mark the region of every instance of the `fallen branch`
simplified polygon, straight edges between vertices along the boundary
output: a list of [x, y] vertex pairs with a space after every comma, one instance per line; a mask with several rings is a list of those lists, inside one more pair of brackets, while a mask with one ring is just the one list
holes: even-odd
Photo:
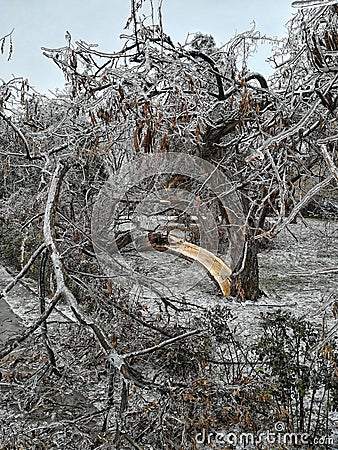
[[136, 248], [140, 251], [145, 251], [154, 249], [161, 252], [167, 252], [191, 261], [196, 261], [204, 267], [212, 278], [220, 288], [224, 296], [230, 296], [230, 282], [229, 278], [232, 273], [231, 267], [220, 258], [216, 256], [211, 252], [194, 244], [187, 242], [172, 235], [168, 236], [165, 234], [157, 232], [151, 232], [146, 235], [139, 236], [134, 240], [130, 232], [126, 232], [116, 240], [118, 250], [134, 241]]
[[[48, 251], [45, 249], [42, 255], [40, 267], [39, 282], [39, 291], [40, 311], [42, 315], [46, 310], [46, 291], [45, 287], [46, 279], [46, 264], [48, 256]], [[52, 372], [59, 375], [59, 372], [57, 368], [55, 354], [50, 342], [48, 338], [48, 332], [47, 321], [45, 320], [41, 325], [41, 335], [46, 349], [50, 364], [51, 364]]]
[[324, 268], [307, 272], [292, 272], [288, 273], [289, 277], [290, 275], [299, 276], [313, 276], [323, 274], [335, 273], [338, 272], [338, 267], [327, 267], [329, 268]]
[[144, 386], [142, 377], [130, 367], [126, 363], [123, 358], [114, 348], [109, 341], [102, 329], [89, 317], [83, 311], [74, 295], [65, 283], [64, 267], [54, 241], [54, 225], [57, 201], [58, 199], [62, 180], [67, 170], [66, 166], [61, 161], [57, 165], [52, 178], [47, 199], [44, 217], [43, 232], [45, 244], [49, 250], [53, 266], [56, 282], [56, 295], [60, 295], [66, 302], [76, 318], [78, 322], [91, 330], [102, 348], [107, 355], [109, 360], [113, 367], [121, 372], [125, 378], [130, 380], [139, 386]]

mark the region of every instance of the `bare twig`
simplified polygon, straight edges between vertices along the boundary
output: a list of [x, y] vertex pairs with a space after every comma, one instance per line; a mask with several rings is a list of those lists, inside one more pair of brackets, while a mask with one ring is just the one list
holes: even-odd
[[52, 299], [48, 307], [42, 315], [29, 327], [21, 334], [9, 340], [9, 344], [6, 345], [0, 352], [0, 360], [9, 354], [18, 347], [20, 343], [24, 341], [38, 329], [50, 315], [54, 309], [61, 297], [60, 293], [57, 292]]
[[303, 207], [306, 206], [313, 197], [324, 188], [329, 185], [333, 178], [333, 175], [329, 175], [326, 179], [319, 183], [309, 190], [293, 209], [289, 216], [283, 220], [279, 226], [274, 229], [274, 233], [277, 234], [289, 224], [292, 222]]
[[193, 330], [178, 336], [171, 338], [156, 345], [145, 349], [133, 352], [128, 353], [124, 355], [123, 356], [124, 359], [128, 358], [135, 357], [151, 353], [159, 349], [172, 344], [176, 342], [187, 338], [191, 336], [199, 334], [203, 332], [203, 330]]
[[26, 152], [26, 157], [30, 160], [37, 159], [40, 157], [32, 157], [30, 151], [29, 145], [27, 140], [25, 136], [19, 128], [14, 124], [12, 120], [0, 111], [0, 116], [7, 124], [13, 128], [13, 129], [18, 135], [21, 139], [24, 145]]
[[4, 297], [17, 283], [27, 272], [34, 262], [38, 257], [44, 250], [45, 250], [46, 246], [43, 242], [40, 246], [31, 256], [28, 261], [18, 274], [6, 285], [0, 293], [0, 299]]

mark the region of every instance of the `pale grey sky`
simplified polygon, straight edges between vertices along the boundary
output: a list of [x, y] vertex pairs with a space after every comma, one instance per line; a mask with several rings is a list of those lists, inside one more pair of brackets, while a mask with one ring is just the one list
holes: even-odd
[[[71, 33], [73, 40], [82, 39], [87, 42], [99, 44], [99, 49], [107, 52], [117, 50], [122, 46], [119, 38], [129, 14], [130, 0], [0, 0], [1, 11], [0, 20], [0, 38], [14, 28], [13, 40], [14, 44], [12, 60], [8, 62], [5, 55], [0, 55], [0, 79], [7, 81], [14, 75], [27, 78], [36, 89], [43, 92], [63, 87], [64, 81], [60, 70], [48, 59], [42, 55], [41, 47], [57, 48], [67, 44], [64, 38], [66, 29]], [[285, 36], [285, 24], [295, 12], [291, 7], [291, 0], [163, 0], [165, 32], [171, 36], [174, 42], [184, 42], [188, 33], [200, 31], [214, 36], [218, 44], [226, 43], [234, 34], [250, 29], [254, 19], [257, 30], [268, 35], [281, 37]], [[271, 72], [268, 64], [263, 61], [268, 55], [268, 46], [252, 61], [252, 69], [260, 71], [267, 75]]]

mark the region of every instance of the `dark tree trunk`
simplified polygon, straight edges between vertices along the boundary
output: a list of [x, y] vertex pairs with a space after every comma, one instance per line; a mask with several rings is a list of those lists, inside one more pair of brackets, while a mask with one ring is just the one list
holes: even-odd
[[[231, 295], [241, 300], [248, 300], [255, 301], [263, 294], [259, 286], [259, 280], [258, 251], [258, 244], [255, 240], [249, 239], [246, 243], [242, 258], [233, 272], [231, 287]], [[243, 262], [244, 257], [245, 258], [244, 265]]]
[[[233, 270], [231, 286], [231, 296], [236, 297], [241, 300], [247, 300], [256, 301], [263, 293], [259, 287], [259, 275], [258, 256], [259, 244], [257, 240], [253, 239], [255, 227], [254, 221], [250, 219], [250, 230], [248, 233], [242, 257], [237, 265]], [[219, 127], [208, 129], [204, 137], [204, 145], [198, 148], [198, 153], [200, 157], [210, 161], [220, 161], [224, 155], [222, 155], [221, 148], [216, 146], [224, 136], [232, 132], [238, 124], [237, 119], [230, 122], [221, 124]], [[249, 215], [250, 207], [248, 203], [248, 195], [240, 195], [243, 211], [245, 215]], [[223, 219], [230, 225], [231, 221], [223, 211]], [[230, 179], [232, 174], [226, 174]], [[240, 173], [240, 167], [237, 167], [237, 168]]]

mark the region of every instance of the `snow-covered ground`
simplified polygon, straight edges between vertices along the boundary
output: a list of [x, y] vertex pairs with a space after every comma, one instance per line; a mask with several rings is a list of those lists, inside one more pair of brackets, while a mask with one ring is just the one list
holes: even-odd
[[[265, 294], [258, 302], [232, 302], [217, 293], [217, 288], [196, 262], [194, 265], [182, 259], [161, 253], [143, 253], [143, 259], [126, 256], [125, 260], [131, 264], [136, 272], [142, 274], [150, 287], [153, 279], [154, 285], [167, 296], [182, 297], [197, 304], [206, 304], [225, 303], [234, 312], [237, 331], [244, 336], [254, 336], [261, 312], [270, 311], [274, 308], [285, 308], [300, 316], [319, 323], [325, 318], [325, 324], [328, 329], [335, 326], [336, 322], [332, 314], [332, 306], [338, 299], [338, 222], [328, 222], [312, 219], [307, 219], [291, 225], [277, 236], [268, 248], [259, 254], [261, 286]], [[36, 288], [33, 282], [26, 280], [17, 284], [5, 298], [6, 302], [24, 325], [28, 325], [39, 316], [39, 305]], [[0, 290], [11, 281], [11, 275], [0, 265]], [[61, 305], [62, 313], [73, 319], [66, 306]], [[8, 316], [8, 308], [4, 307], [2, 312]], [[16, 323], [14, 315], [11, 319]]]
[[[279, 309], [291, 311], [298, 316], [305, 318], [321, 325], [324, 332], [338, 332], [338, 322], [333, 313], [333, 304], [338, 301], [338, 222], [328, 222], [312, 219], [292, 224], [285, 230], [263, 251], [259, 255], [261, 286], [265, 294], [258, 302], [236, 302], [224, 297], [217, 291], [217, 287], [208, 276], [203, 276], [195, 264], [193, 269], [188, 261], [161, 253], [145, 253], [143, 259], [136, 255], [126, 255], [125, 259], [133, 263], [135, 270], [149, 280], [148, 287], [151, 285], [150, 279], [157, 270], [158, 281], [154, 284], [169, 298], [175, 299], [197, 306], [193, 314], [199, 315], [199, 306], [212, 307], [218, 304], [226, 305], [234, 313], [230, 324], [236, 331], [236, 335], [245, 342], [252, 343], [261, 332], [259, 325], [260, 314]], [[39, 301], [35, 283], [30, 280], [23, 280], [3, 299], [0, 311], [0, 346], [9, 337], [21, 329], [23, 325], [30, 325], [39, 315]], [[53, 313], [52, 319], [61, 320], [73, 320], [66, 306], [61, 304], [59, 310]], [[12, 280], [11, 275], [0, 265], [0, 290]], [[146, 297], [151, 305], [156, 296], [144, 284], [143, 290], [132, 294]], [[100, 388], [104, 399], [105, 386], [103, 384]], [[337, 418], [332, 416], [333, 424], [338, 423]], [[184, 277], [189, 277], [189, 283], [184, 283]], [[180, 320], [188, 320], [184, 313]], [[97, 397], [97, 384], [93, 398]], [[196, 275], [197, 283], [191, 281]]]

